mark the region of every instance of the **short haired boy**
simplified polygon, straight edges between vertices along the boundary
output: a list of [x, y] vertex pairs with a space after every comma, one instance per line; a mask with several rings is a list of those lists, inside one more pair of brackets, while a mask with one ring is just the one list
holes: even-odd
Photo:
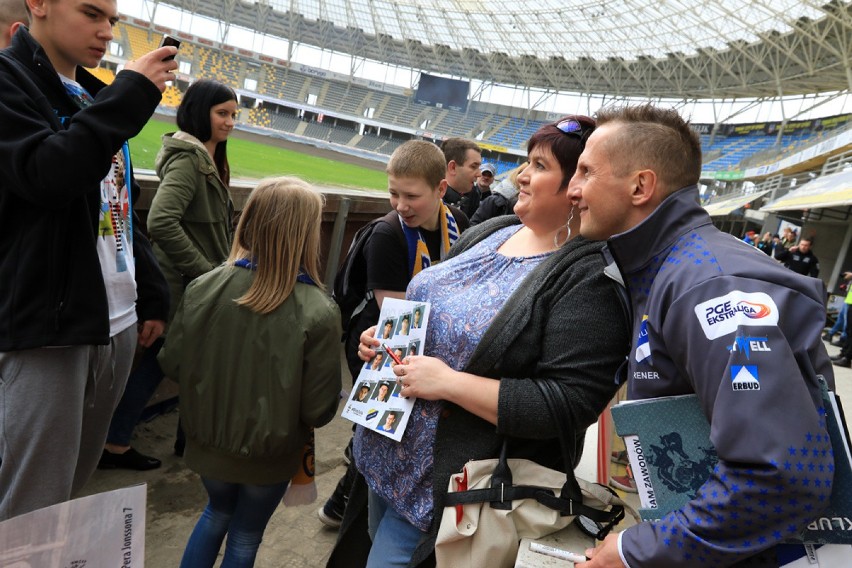
[[112, 412], [124, 388], [136, 344], [148, 345], [161, 334], [168, 311], [168, 290], [149, 245], [131, 218], [132, 204], [127, 185], [133, 185], [126, 140], [138, 134], [153, 113], [177, 63], [163, 60], [177, 51], [172, 47], [163, 47], [129, 62], [108, 88], [81, 67], [96, 67], [106, 52], [118, 17], [116, 0], [26, 0], [32, 27], [18, 29], [9, 48], [0, 53], [0, 114], [4, 121], [0, 134], [0, 220], [4, 228], [0, 242], [0, 374], [4, 378], [0, 394], [0, 520], [69, 499], [89, 479], [100, 457]]
[[[392, 155], [386, 168], [391, 205], [397, 214], [393, 220], [399, 227], [383, 221], [377, 224], [365, 249], [367, 272], [367, 289], [373, 291], [375, 299], [370, 301], [350, 333], [352, 340], [345, 349], [354, 380], [362, 364], [356, 353], [360, 333], [377, 322], [383, 300], [388, 297], [403, 299], [409, 282], [416, 273], [442, 258], [460, 233], [468, 227], [468, 218], [455, 207], [445, 205], [442, 201], [447, 185], [445, 178], [446, 165], [442, 151], [432, 143], [424, 141], [409, 141], [399, 147]], [[415, 251], [413, 266], [409, 250]], [[405, 242], [400, 237], [400, 227], [405, 237]]]

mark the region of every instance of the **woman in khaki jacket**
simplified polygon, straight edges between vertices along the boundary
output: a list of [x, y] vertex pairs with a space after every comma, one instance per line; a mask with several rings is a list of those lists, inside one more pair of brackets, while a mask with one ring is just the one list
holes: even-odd
[[[178, 109], [177, 118], [178, 132], [163, 135], [163, 146], [156, 159], [156, 168], [161, 181], [149, 212], [147, 223], [155, 254], [168, 283], [171, 299], [169, 321], [173, 317], [186, 285], [195, 278], [223, 263], [228, 256], [232, 239], [233, 205], [227, 190], [230, 178], [226, 147], [228, 138], [234, 127], [238, 108], [236, 95], [230, 87], [213, 80], [199, 80], [188, 88]], [[128, 379], [126, 390], [113, 416], [99, 468], [146, 470], [160, 467], [160, 460], [142, 454], [130, 447], [130, 438], [144, 408], [164, 376], [155, 359], [164, 339], [159, 339], [149, 347]], [[174, 452], [182, 456], [184, 443], [180, 429]]]

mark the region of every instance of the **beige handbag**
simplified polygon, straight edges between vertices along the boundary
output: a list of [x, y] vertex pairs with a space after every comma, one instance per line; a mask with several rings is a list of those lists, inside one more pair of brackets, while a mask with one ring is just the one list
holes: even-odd
[[[574, 475], [572, 453], [565, 438], [567, 432], [563, 427], [559, 437], [568, 474], [550, 469], [527, 459], [507, 459], [507, 441], [503, 443], [500, 458], [469, 461], [459, 473], [451, 476], [435, 547], [437, 566], [441, 568], [513, 567], [521, 538], [541, 538], [562, 529], [576, 521], [579, 528], [588, 535], [601, 539], [623, 518], [626, 509], [639, 522], [638, 514], [609, 488], [599, 484], [576, 479]], [[553, 396], [547, 396], [549, 405], [553, 406]]]

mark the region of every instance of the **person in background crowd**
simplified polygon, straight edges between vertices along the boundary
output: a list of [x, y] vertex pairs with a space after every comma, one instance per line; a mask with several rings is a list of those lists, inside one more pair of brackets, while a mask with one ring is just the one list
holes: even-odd
[[340, 361], [328, 354], [336, 352], [341, 332], [339, 311], [321, 287], [319, 264], [323, 197], [305, 182], [292, 176], [262, 180], [252, 192], [244, 208], [227, 262], [189, 283], [171, 323], [167, 340], [158, 357], [164, 371], [180, 385], [181, 417], [186, 431], [186, 464], [199, 475], [210, 499], [189, 539], [181, 563], [181, 568], [212, 568], [227, 534], [222, 566], [252, 567], [268, 521], [302, 463], [303, 449], [313, 429], [329, 422], [335, 415], [341, 386]]
[[847, 368], [852, 366], [852, 338], [850, 338], [849, 311], [852, 304], [852, 272], [847, 271], [843, 273], [843, 277], [846, 282], [847, 288], [847, 293], [844, 303], [838, 316], [837, 323], [842, 322], [841, 326], [834, 325], [841, 331], [841, 336], [835, 341], [831, 340], [835, 332], [833, 327], [827, 338], [824, 334], [823, 338], [829, 340], [833, 346], [841, 346], [841, 351], [836, 357], [832, 357], [832, 361], [834, 365]]
[[816, 278], [819, 274], [820, 269], [818, 260], [811, 249], [812, 241], [810, 238], [802, 238], [797, 246], [794, 246], [789, 249], [776, 254], [776, 259], [784, 263], [785, 266], [796, 273]]
[[[852, 286], [850, 286], [850, 280], [852, 280], [852, 272], [846, 271], [841, 275], [844, 281], [840, 286], [841, 291], [846, 290], [845, 300], [838, 312], [834, 325], [827, 331], [823, 333], [822, 338], [834, 345], [838, 346], [844, 344], [848, 333], [848, 309], [850, 304], [852, 304]], [[838, 340], [834, 342], [833, 337], [838, 334], [840, 335]]]
[[[654, 568], [662, 566], [779, 566], [776, 545], [803, 528], [823, 510], [830, 497], [834, 463], [822, 408], [820, 376], [833, 388], [835, 379], [823, 342], [818, 338], [824, 324], [825, 289], [821, 281], [795, 274], [715, 228], [709, 215], [699, 204], [698, 185], [702, 164], [699, 136], [675, 110], [646, 105], [604, 108], [597, 113], [598, 127], [588, 141], [568, 190], [581, 215], [581, 235], [591, 239], [606, 239], [607, 263], [626, 285], [633, 312], [633, 346], [627, 364], [628, 400], [695, 394], [712, 427], [711, 439], [720, 461], [690, 503], [655, 522], [643, 522], [606, 537], [596, 548], [585, 551], [590, 561], [576, 564], [577, 568]], [[801, 448], [803, 469], [817, 471], [818, 483], [800, 483], [802, 475], [797, 467], [786, 467], [790, 447]], [[748, 346], [759, 337], [770, 350], [752, 351]]]
[[839, 345], [841, 349], [840, 353], [836, 356], [831, 358], [832, 363], [837, 366], [849, 368], [852, 367], [852, 337], [847, 333], [845, 340], [841, 343], [832, 343], [835, 345]]
[[491, 218], [512, 213], [513, 209], [518, 197], [518, 187], [517, 176], [529, 165], [526, 161], [512, 171], [492, 190], [492, 194], [482, 202], [474, 215], [471, 219], [471, 226], [478, 224]]
[[757, 248], [769, 256], [773, 255], [775, 244], [772, 237], [772, 233], [767, 231], [762, 235], [761, 240], [756, 243]]
[[786, 226], [782, 232], [781, 244], [785, 249], [789, 249], [794, 246], [796, 242], [798, 237], [797, 232], [790, 227], [791, 226]]
[[442, 143], [441, 148], [445, 156], [446, 166], [445, 178], [447, 182], [447, 186], [443, 199], [445, 203], [457, 206], [465, 215], [467, 219], [473, 216], [480, 203], [480, 196], [475, 185], [479, 176], [481, 161], [481, 149], [474, 141], [462, 138], [449, 138]]
[[778, 260], [777, 259], [778, 254], [788, 249], [786, 249], [781, 241], [781, 237], [776, 233], [772, 235], [772, 252], [770, 256], [774, 259]]
[[[172, 303], [169, 319], [174, 315], [186, 285], [192, 280], [218, 266], [227, 258], [232, 238], [233, 205], [228, 190], [230, 171], [227, 155], [227, 140], [234, 127], [237, 111], [236, 95], [231, 88], [214, 80], [202, 79], [192, 84], [185, 93], [177, 112], [178, 132], [165, 134], [156, 162], [160, 183], [148, 213], [148, 229], [154, 244], [154, 251], [169, 284]], [[132, 433], [146, 405], [164, 376], [156, 358], [164, 341], [161, 337], [146, 350], [128, 380], [127, 387], [113, 416], [107, 440], [98, 467], [104, 469], [150, 470], [162, 465], [159, 459], [142, 454], [130, 446]], [[182, 455], [184, 441], [179, 433], [175, 448], [176, 455]]]
[[491, 189], [496, 173], [494, 166], [490, 164], [483, 164], [480, 168], [480, 175], [476, 183], [476, 187], [479, 192], [480, 203], [489, 196], [491, 195]]

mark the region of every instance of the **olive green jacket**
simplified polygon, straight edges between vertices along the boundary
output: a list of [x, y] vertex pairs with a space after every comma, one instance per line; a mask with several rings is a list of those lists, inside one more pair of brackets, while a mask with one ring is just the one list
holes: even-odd
[[155, 254], [169, 284], [171, 299], [170, 319], [174, 314], [187, 283], [224, 262], [228, 257], [233, 236], [232, 223], [233, 205], [228, 191], [218, 174], [214, 163], [202, 143], [193, 136], [181, 131], [163, 136], [163, 145], [156, 159], [156, 169], [161, 181], [149, 211], [147, 223]]
[[273, 312], [262, 316], [233, 301], [246, 293], [254, 276], [254, 271], [228, 265], [223, 265], [189, 283], [158, 358], [164, 372], [179, 383], [181, 420], [187, 439], [185, 458], [188, 466], [202, 476], [226, 482], [254, 484], [272, 484], [290, 480], [301, 463], [302, 451], [311, 429], [328, 423], [336, 412], [341, 388], [340, 339], [340, 316], [336, 305], [316, 286], [297, 282], [291, 295]]

